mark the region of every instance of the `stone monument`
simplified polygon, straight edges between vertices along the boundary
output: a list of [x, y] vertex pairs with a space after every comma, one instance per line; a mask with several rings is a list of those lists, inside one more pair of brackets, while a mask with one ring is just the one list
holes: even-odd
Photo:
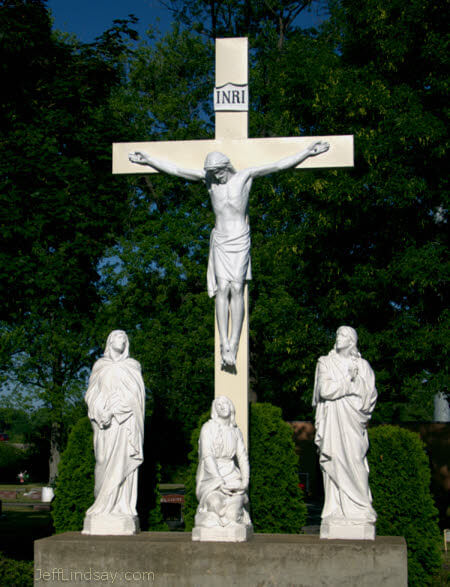
[[249, 461], [241, 432], [236, 424], [234, 404], [226, 397], [221, 395], [212, 402], [211, 419], [202, 426], [199, 441], [199, 461], [196, 479], [196, 495], [199, 502], [195, 518], [195, 526], [192, 533], [192, 540], [200, 541], [243, 542], [253, 534], [248, 508]]
[[[172, 174], [177, 169], [192, 174], [187, 179], [198, 180], [211, 181], [209, 190], [216, 215], [216, 224], [210, 258], [209, 293], [215, 290], [214, 277], [218, 288], [216, 296], [215, 396], [225, 395], [231, 399], [236, 408], [236, 420], [247, 447], [248, 433], [248, 355], [248, 287], [241, 285], [249, 278], [249, 250], [250, 240], [246, 211], [249, 188], [254, 175], [246, 175], [249, 169], [263, 168], [263, 174], [278, 170], [272, 162], [288, 158], [291, 163], [284, 168], [301, 164], [301, 168], [353, 167], [353, 136], [322, 136], [314, 139], [310, 137], [248, 138], [248, 43], [246, 38], [216, 39], [216, 81], [213, 95], [216, 114], [215, 140], [205, 140], [117, 143], [113, 144], [113, 173], [154, 173], [162, 170]], [[222, 257], [229, 256], [230, 249], [236, 252], [237, 268], [231, 263], [231, 271], [217, 272], [217, 265], [223, 266]], [[130, 153], [144, 153], [148, 160], [164, 166], [170, 161], [170, 169], [146, 164], [138, 154], [130, 158]], [[311, 146], [316, 143], [329, 145], [329, 150], [323, 149], [318, 157], [310, 157], [320, 152], [311, 152]], [[232, 320], [228, 320], [228, 308], [232, 309]], [[223, 246], [231, 234], [232, 239]], [[231, 333], [227, 327], [231, 323]], [[296, 154], [301, 156], [295, 161]]]
[[377, 397], [374, 373], [368, 362], [361, 357], [357, 347], [357, 332], [349, 326], [342, 326], [337, 330], [335, 346], [327, 355], [320, 358], [317, 365], [313, 400], [313, 404], [316, 408], [316, 429], [315, 442], [319, 449], [320, 464], [323, 475], [325, 496], [320, 533], [320, 538], [365, 539], [375, 539], [376, 514], [372, 506], [372, 498], [368, 481], [369, 469], [366, 455], [369, 447], [367, 425], [374, 409]]
[[101, 535], [129, 535], [139, 532], [139, 523], [136, 510], [137, 490], [137, 471], [143, 460], [143, 448], [145, 393], [140, 364], [129, 356], [129, 342], [126, 333], [120, 330], [114, 330], [109, 334], [104, 354], [94, 365], [85, 397], [93, 429], [94, 449], [96, 462], [95, 469], [95, 503], [87, 510], [84, 522], [83, 534]]
[[[67, 585], [79, 584], [80, 576], [92, 579], [94, 573], [107, 569], [112, 581], [119, 582], [135, 580], [134, 584], [148, 584], [149, 578], [156, 579], [159, 585], [237, 585], [274, 584], [287, 587], [299, 581], [305, 585], [321, 584], [346, 587], [358, 584], [381, 584], [394, 587], [407, 587], [406, 542], [401, 537], [378, 537], [372, 541], [336, 541], [325, 543], [318, 536], [257, 534], [246, 544], [236, 543], [236, 532], [232, 542], [217, 544], [232, 527], [245, 528], [246, 536], [250, 533], [247, 506], [248, 461], [242, 446], [247, 446], [248, 430], [248, 289], [246, 285], [244, 292], [245, 311], [235, 366], [224, 364], [217, 320], [215, 343], [215, 397], [219, 400], [202, 432], [197, 490], [200, 502], [193, 541], [188, 533], [143, 532], [134, 536], [88, 536], [70, 532], [35, 541], [35, 584], [59, 585], [63, 575]], [[214, 140], [196, 141], [163, 141], [151, 143], [118, 143], [113, 146], [113, 173], [152, 173], [158, 170], [147, 165], [137, 165], [129, 160], [129, 154], [139, 152], [180, 167], [208, 172], [208, 168], [214, 168], [218, 191], [227, 192], [229, 188], [220, 182], [220, 176], [225, 175], [229, 184], [240, 170], [267, 165], [302, 152], [314, 142], [328, 143], [329, 149], [316, 157], [308, 157], [301, 162], [302, 168], [353, 166], [353, 136], [296, 137], [248, 139], [247, 38], [216, 39], [216, 86], [214, 93], [216, 116], [216, 136]], [[225, 162], [224, 152], [234, 161], [219, 171], [216, 164]], [[212, 542], [202, 537], [213, 531], [223, 533]], [[234, 197], [231, 189], [228, 194], [231, 211]], [[139, 450], [126, 458], [139, 460]], [[235, 427], [231, 403], [237, 409]], [[137, 392], [140, 373], [133, 381]], [[237, 223], [242, 228], [242, 212]], [[221, 399], [224, 395], [232, 401]]]

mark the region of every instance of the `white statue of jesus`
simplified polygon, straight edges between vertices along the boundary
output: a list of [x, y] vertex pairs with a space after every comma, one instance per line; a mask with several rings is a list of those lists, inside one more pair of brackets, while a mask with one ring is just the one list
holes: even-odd
[[[150, 166], [159, 171], [193, 181], [204, 181], [210, 196], [216, 219], [216, 223], [211, 235], [207, 280], [209, 297], [216, 295], [216, 312], [221, 348], [222, 366], [234, 366], [244, 317], [244, 291], [245, 281], [251, 279], [250, 250], [250, 230], [248, 220], [248, 201], [253, 179], [275, 172], [295, 167], [309, 157], [319, 155], [329, 149], [329, 144], [319, 140], [301, 152], [272, 163], [236, 171], [227, 156], [218, 152], [209, 153], [206, 158], [204, 168], [194, 170], [181, 168], [172, 162], [160, 160], [138, 151], [129, 154], [129, 160], [137, 164]], [[231, 316], [231, 333], [228, 337], [228, 321], [229, 309]]]

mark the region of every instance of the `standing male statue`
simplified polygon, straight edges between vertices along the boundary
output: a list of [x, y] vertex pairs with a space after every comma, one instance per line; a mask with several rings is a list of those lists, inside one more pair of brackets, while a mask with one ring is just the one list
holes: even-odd
[[337, 329], [335, 347], [325, 356], [320, 357], [317, 366], [313, 402], [316, 409], [315, 425], [316, 429], [315, 442], [319, 449], [320, 463], [323, 475], [325, 496], [320, 533], [321, 538], [375, 539], [376, 514], [372, 506], [372, 498], [369, 486], [369, 469], [366, 455], [369, 447], [367, 427], [376, 403], [377, 396], [374, 373], [368, 362], [361, 357], [357, 347], [357, 332], [349, 326], [342, 326]]
[[[207, 278], [209, 297], [216, 295], [216, 312], [221, 348], [222, 366], [232, 366], [236, 364], [236, 357], [244, 316], [244, 291], [245, 281], [251, 279], [250, 246], [250, 230], [248, 220], [248, 200], [253, 179], [275, 172], [295, 167], [309, 157], [318, 155], [329, 149], [329, 144], [319, 140], [301, 152], [272, 163], [236, 171], [227, 156], [219, 152], [212, 152], [207, 155], [203, 169], [194, 170], [181, 168], [172, 162], [160, 160], [139, 151], [129, 154], [129, 160], [133, 163], [150, 166], [159, 171], [193, 181], [204, 181], [210, 196], [216, 219], [215, 226], [211, 234]], [[231, 313], [231, 332], [229, 337], [228, 318]]]

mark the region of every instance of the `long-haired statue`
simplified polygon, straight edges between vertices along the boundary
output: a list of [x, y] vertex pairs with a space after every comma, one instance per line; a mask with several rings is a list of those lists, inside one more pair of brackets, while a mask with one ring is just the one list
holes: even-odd
[[134, 534], [140, 530], [136, 509], [137, 491], [137, 470], [143, 459], [143, 448], [145, 393], [140, 364], [129, 356], [129, 342], [126, 333], [121, 330], [114, 330], [108, 336], [104, 356], [94, 364], [85, 396], [94, 436], [94, 449], [96, 461], [95, 472], [95, 503], [86, 511], [83, 534], [118, 535]]
[[375, 539], [376, 514], [372, 506], [372, 498], [368, 481], [369, 470], [366, 456], [369, 444], [367, 430], [367, 425], [374, 409], [377, 397], [374, 374], [368, 362], [362, 358], [357, 347], [357, 332], [349, 326], [342, 326], [337, 330], [335, 345], [329, 354], [320, 358], [317, 365], [313, 403], [316, 408], [316, 431], [315, 442], [319, 448], [321, 470], [323, 474], [325, 497], [320, 534], [321, 538]]
[[196, 479], [196, 493], [199, 503], [195, 519], [195, 527], [192, 534], [193, 540], [206, 541], [222, 541], [239, 542], [247, 540], [252, 534], [252, 526], [247, 508], [248, 500], [247, 494], [249, 479], [249, 463], [241, 432], [235, 423], [235, 409], [233, 403], [225, 396], [219, 396], [212, 402], [211, 419], [203, 425], [199, 440], [199, 461]]

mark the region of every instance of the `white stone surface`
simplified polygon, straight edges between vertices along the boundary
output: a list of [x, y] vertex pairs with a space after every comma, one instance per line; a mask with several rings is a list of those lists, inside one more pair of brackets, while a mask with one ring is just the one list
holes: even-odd
[[239, 526], [217, 527], [208, 528], [202, 527], [195, 527], [192, 532], [192, 541], [211, 542], [247, 542], [253, 535], [253, 529], [252, 525], [245, 526], [241, 525]]
[[374, 374], [368, 362], [363, 359], [357, 349], [357, 333], [352, 327], [342, 326], [337, 330], [335, 346], [329, 354], [320, 358], [317, 364], [313, 403], [316, 408], [316, 431], [315, 442], [319, 448], [320, 460], [324, 483], [325, 501], [322, 513], [321, 538], [341, 538], [374, 539], [375, 533], [376, 514], [372, 506], [372, 498], [368, 481], [369, 469], [367, 460], [368, 442], [367, 426], [375, 406], [377, 397]]
[[437, 392], [434, 397], [434, 422], [450, 422], [450, 407], [449, 402], [445, 394], [441, 392]]
[[225, 396], [221, 396], [212, 401], [211, 419], [202, 426], [199, 441], [199, 461], [196, 478], [196, 495], [199, 502], [195, 518], [195, 527], [193, 533], [193, 540], [214, 541], [216, 535], [218, 541], [244, 541], [250, 534], [252, 527], [248, 509], [248, 500], [249, 466], [247, 453], [241, 433], [235, 422], [235, 412], [233, 403]]
[[54, 497], [54, 489], [51, 487], [43, 487], [42, 489], [42, 493], [41, 498], [43, 503], [51, 503]]
[[375, 540], [375, 526], [373, 523], [359, 524], [351, 522], [347, 523], [334, 520], [329, 522], [322, 522], [320, 529], [320, 539], [337, 539], [360, 540]]
[[94, 364], [85, 398], [88, 408], [88, 415], [92, 423], [94, 438], [94, 449], [96, 461], [95, 474], [94, 504], [87, 510], [83, 530], [83, 534], [135, 534], [139, 529], [136, 510], [137, 490], [137, 470], [143, 459], [143, 448], [145, 393], [140, 364], [129, 356], [129, 342], [126, 333], [120, 330], [114, 330], [108, 336], [104, 356]]
[[315, 141], [301, 151], [273, 162], [236, 171], [227, 155], [216, 151], [208, 153], [205, 159], [203, 169], [190, 169], [181, 167], [173, 161], [160, 159], [141, 151], [136, 151], [129, 154], [130, 161], [136, 164], [151, 167], [165, 173], [193, 181], [203, 181], [206, 185], [215, 215], [215, 226], [211, 234], [207, 276], [208, 292], [210, 297], [216, 296], [216, 313], [221, 347], [222, 363], [225, 368], [235, 366], [238, 348], [244, 316], [244, 290], [245, 282], [251, 279], [250, 252], [250, 230], [248, 222], [248, 206], [251, 187], [254, 179], [297, 166], [307, 159], [329, 151], [329, 144], [324, 141]]
[[92, 515], [86, 515], [82, 533], [92, 535], [132, 535], [137, 534], [140, 530], [139, 520], [137, 516], [114, 514], [96, 514]]

